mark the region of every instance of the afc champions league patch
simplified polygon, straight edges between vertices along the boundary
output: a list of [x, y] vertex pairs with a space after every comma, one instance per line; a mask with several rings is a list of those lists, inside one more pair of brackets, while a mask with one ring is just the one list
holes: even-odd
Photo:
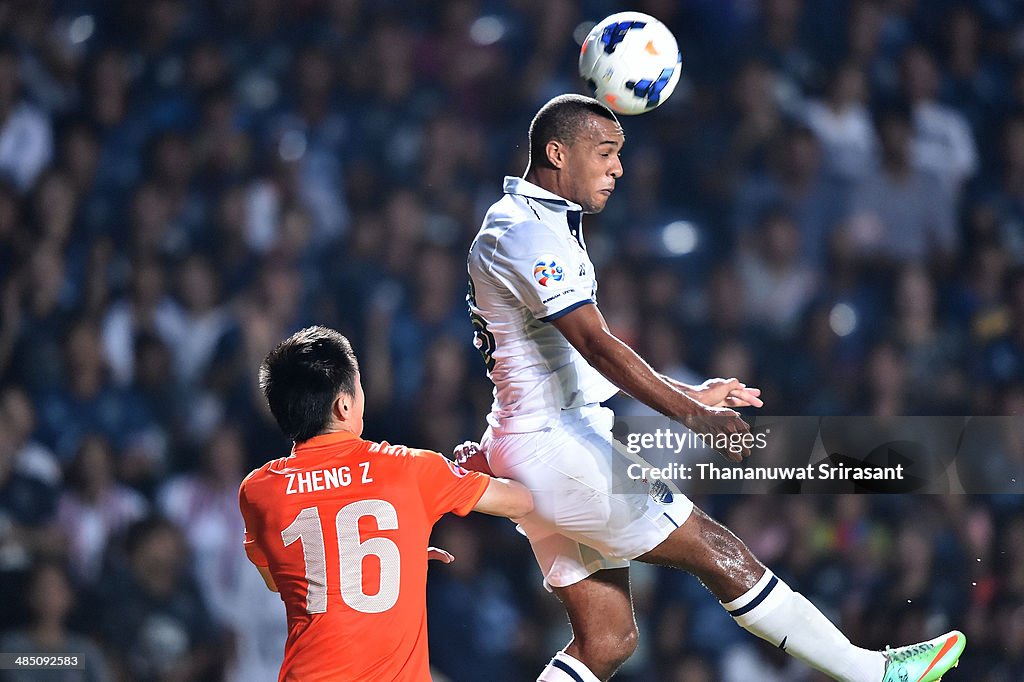
[[470, 472], [461, 466], [450, 460], [445, 457], [445, 461], [448, 466], [454, 475], [459, 478], [465, 477]]
[[564, 277], [564, 271], [562, 266], [553, 255], [544, 255], [535, 262], [533, 269], [533, 275], [535, 280], [542, 286], [546, 287], [554, 285], [563, 281]]

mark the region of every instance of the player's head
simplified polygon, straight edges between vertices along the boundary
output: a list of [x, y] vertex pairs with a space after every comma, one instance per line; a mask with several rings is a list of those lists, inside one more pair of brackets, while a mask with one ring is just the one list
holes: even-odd
[[347, 338], [334, 330], [319, 325], [301, 330], [282, 342], [267, 355], [259, 369], [259, 384], [275, 419], [286, 436], [297, 442], [303, 442], [319, 434], [342, 430], [362, 434], [364, 402], [356, 357]]
[[554, 98], [541, 107], [531, 123], [529, 132], [530, 158], [527, 175], [549, 190], [581, 205], [588, 214], [602, 211], [623, 170], [618, 155], [624, 143], [624, 135], [617, 119], [612, 111], [593, 98], [571, 94], [565, 94]]

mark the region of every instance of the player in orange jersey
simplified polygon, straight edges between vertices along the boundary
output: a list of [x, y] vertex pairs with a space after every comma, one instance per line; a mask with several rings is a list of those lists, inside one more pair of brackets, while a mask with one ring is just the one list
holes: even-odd
[[517, 483], [462, 469], [436, 452], [362, 440], [364, 400], [356, 358], [345, 336], [324, 327], [310, 327], [295, 334], [270, 351], [259, 370], [260, 385], [279, 427], [296, 442], [290, 456], [269, 462], [248, 475], [240, 486], [239, 501], [246, 528], [244, 546], [251, 561], [257, 566], [271, 590], [279, 591], [286, 608], [289, 630], [279, 681], [418, 682], [429, 680], [426, 613], [427, 543], [433, 525], [447, 511], [462, 515], [475, 511], [517, 518], [533, 510], [530, 493]]

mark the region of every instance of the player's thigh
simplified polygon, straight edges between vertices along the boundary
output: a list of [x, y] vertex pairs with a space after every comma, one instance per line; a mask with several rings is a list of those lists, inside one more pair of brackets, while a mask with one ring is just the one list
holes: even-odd
[[695, 506], [688, 518], [657, 546], [636, 558], [636, 560], [685, 570], [699, 577], [720, 600], [729, 601], [738, 597], [751, 588], [764, 574], [765, 568], [744, 543], [726, 527], [713, 519]]
[[[583, 419], [541, 432], [497, 438], [487, 444], [490, 464], [495, 474], [515, 479], [530, 489], [534, 499], [534, 512], [521, 521], [522, 528], [532, 539], [546, 532], [556, 532], [595, 549], [606, 556], [630, 559], [656, 546], [687, 516], [689, 502], [681, 494], [674, 505], [662, 507], [653, 503], [645, 482], [627, 476], [628, 461], [623, 460], [611, 437], [610, 427]], [[664, 516], [667, 511], [674, 519]]]
[[566, 587], [559, 587], [552, 589], [565, 606], [572, 625], [575, 643], [583, 649], [606, 646], [613, 648], [617, 641], [635, 639], [637, 630], [630, 590], [628, 568], [616, 568], [607, 570], [601, 570], [580, 581]]

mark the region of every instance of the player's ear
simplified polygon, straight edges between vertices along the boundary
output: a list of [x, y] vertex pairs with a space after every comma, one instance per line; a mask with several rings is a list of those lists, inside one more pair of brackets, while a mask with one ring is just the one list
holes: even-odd
[[335, 418], [340, 421], [347, 421], [351, 416], [353, 405], [353, 397], [343, 391], [339, 393], [334, 402], [332, 408]]
[[556, 140], [551, 140], [546, 144], [545, 149], [548, 162], [553, 168], [560, 169], [564, 167], [566, 161], [565, 156], [566, 148], [564, 144]]

